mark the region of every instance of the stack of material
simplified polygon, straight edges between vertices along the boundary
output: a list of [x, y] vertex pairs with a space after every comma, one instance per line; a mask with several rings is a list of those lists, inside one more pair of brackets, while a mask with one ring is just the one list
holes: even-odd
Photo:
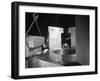
[[28, 57], [32, 55], [37, 54], [39, 52], [41, 52], [41, 47], [44, 43], [45, 38], [41, 36], [28, 36], [27, 38], [26, 36], [26, 40], [25, 44], [26, 42], [25, 49], [25, 56]]

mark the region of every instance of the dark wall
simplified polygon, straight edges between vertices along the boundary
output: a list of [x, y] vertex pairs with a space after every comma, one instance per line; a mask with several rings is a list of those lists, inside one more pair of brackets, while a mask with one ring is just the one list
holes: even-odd
[[82, 63], [80, 64], [88, 65], [89, 63], [89, 16], [77, 16], [75, 17], [76, 31], [76, 48], [77, 58], [78, 62]]

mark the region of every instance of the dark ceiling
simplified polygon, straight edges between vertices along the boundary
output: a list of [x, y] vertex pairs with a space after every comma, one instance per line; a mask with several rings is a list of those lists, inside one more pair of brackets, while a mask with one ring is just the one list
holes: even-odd
[[[42, 35], [45, 36], [47, 34], [48, 30], [48, 26], [61, 27], [65, 29], [63, 30], [67, 30], [69, 26], [70, 27], [76, 26], [75, 25], [75, 16], [74, 15], [70, 15], [58, 14], [49, 14], [45, 13], [47, 14], [43, 13], [37, 13], [39, 16], [37, 22], [38, 20], [38, 24]], [[26, 32], [28, 30], [33, 20], [34, 20], [32, 16], [34, 13], [26, 13], [26, 18], [25, 23], [26, 21]], [[40, 35], [38, 29], [36, 25], [36, 23], [34, 23], [31, 29], [28, 34], [30, 35], [34, 35], [39, 36]]]

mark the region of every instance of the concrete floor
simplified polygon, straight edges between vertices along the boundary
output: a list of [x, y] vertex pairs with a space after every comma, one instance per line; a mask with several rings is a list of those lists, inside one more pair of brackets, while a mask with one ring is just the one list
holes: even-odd
[[82, 65], [78, 62], [77, 61], [77, 55], [75, 54], [70, 55], [64, 54], [62, 55], [62, 59], [63, 63], [62, 64], [58, 62], [57, 64], [57, 62], [53, 62], [50, 58], [49, 54], [49, 50], [46, 54], [35, 55], [31, 56], [26, 59], [26, 68], [31, 68], [44, 67], [52, 67], [65, 66], [69, 66]]

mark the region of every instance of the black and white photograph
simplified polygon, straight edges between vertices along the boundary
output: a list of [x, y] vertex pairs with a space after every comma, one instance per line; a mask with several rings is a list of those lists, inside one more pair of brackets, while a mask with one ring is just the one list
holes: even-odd
[[11, 66], [12, 64], [11, 73], [11, 77], [15, 79], [36, 78], [48, 77], [63, 76], [81, 75], [92, 74], [97, 74], [97, 7], [91, 6], [71, 5], [51, 4], [41, 3], [21, 2], [13, 2], [12, 5], [12, 47]]
[[36, 13], [32, 13], [26, 12], [25, 15], [25, 25], [26, 23], [25, 32], [25, 67], [28, 68], [34, 68], [45, 67], [49, 67], [70, 66], [74, 66], [89, 65], [89, 16], [83, 15], [73, 15], [53, 14]]

